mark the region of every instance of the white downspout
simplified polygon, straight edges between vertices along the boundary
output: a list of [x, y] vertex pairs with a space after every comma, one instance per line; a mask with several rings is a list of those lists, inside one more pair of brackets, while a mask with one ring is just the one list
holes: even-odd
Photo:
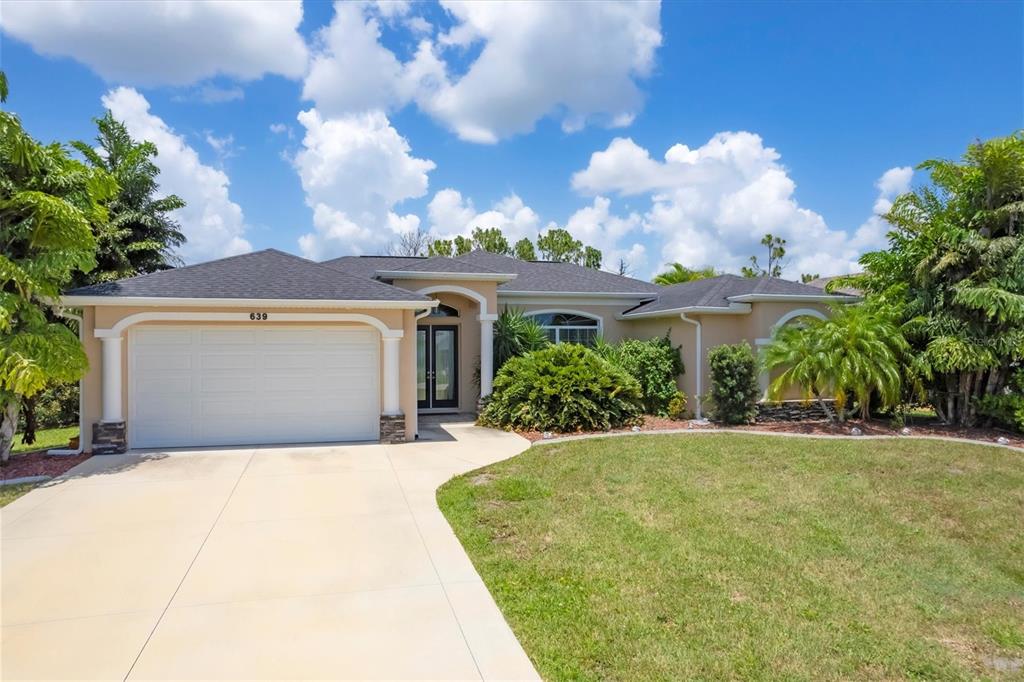
[[[77, 449], [59, 448], [52, 449], [47, 451], [47, 455], [71, 456], [75, 456], [83, 453], [84, 433], [84, 376], [79, 382], [79, 445]], [[81, 344], [83, 339], [84, 320], [82, 316], [60, 311], [59, 316], [76, 320], [78, 323], [78, 336]]]
[[703, 418], [702, 413], [701, 399], [702, 393], [702, 370], [703, 366], [702, 347], [702, 327], [700, 321], [694, 319], [688, 318], [686, 312], [680, 313], [680, 318], [685, 322], [695, 325], [696, 329], [696, 406], [695, 415], [698, 420]]

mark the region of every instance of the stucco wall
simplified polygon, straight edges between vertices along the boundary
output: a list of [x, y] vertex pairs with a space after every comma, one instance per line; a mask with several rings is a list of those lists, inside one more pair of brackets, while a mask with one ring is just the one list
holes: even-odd
[[[220, 308], [202, 307], [162, 307], [88, 306], [83, 311], [83, 343], [89, 362], [89, 369], [82, 382], [84, 429], [82, 444], [87, 450], [92, 446], [92, 425], [102, 417], [102, 360], [101, 341], [93, 335], [95, 329], [108, 329], [130, 315], [147, 312], [165, 312], [184, 313], [195, 312], [218, 313], [248, 313], [257, 311], [255, 307]], [[323, 308], [279, 308], [259, 307], [259, 312], [271, 313], [271, 319], [260, 324], [303, 326], [323, 324], [342, 326], [366, 326], [351, 322], [273, 322], [273, 313], [347, 313], [367, 315], [381, 321], [390, 329], [401, 329], [405, 332], [400, 345], [400, 404], [406, 415], [406, 436], [410, 441], [416, 433], [415, 358], [415, 335], [414, 312], [407, 310], [382, 310]], [[123, 417], [128, 421], [129, 407], [129, 358], [131, 350], [132, 330], [140, 326], [197, 324], [208, 325], [247, 325], [247, 322], [223, 322], [151, 321], [128, 327], [122, 334], [122, 384], [121, 388]], [[132, 426], [129, 419], [127, 426], [130, 444]], [[383, 351], [380, 357], [383, 371]]]

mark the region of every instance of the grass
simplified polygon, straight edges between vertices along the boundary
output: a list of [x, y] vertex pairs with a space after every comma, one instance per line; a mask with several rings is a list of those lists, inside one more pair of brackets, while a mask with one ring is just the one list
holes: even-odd
[[689, 434], [597, 439], [538, 446], [517, 457], [459, 477], [440, 488], [438, 502], [542, 677], [549, 680], [760, 679], [1021, 679], [1024, 670], [1024, 453], [1004, 449], [921, 440], [867, 441], [789, 439], [735, 434]]
[[15, 443], [12, 449], [13, 454], [58, 448], [67, 446], [69, 439], [78, 434], [78, 425], [74, 426], [39, 430], [36, 433], [36, 441], [30, 445], [22, 443], [20, 434], [15, 434]]
[[17, 499], [37, 486], [37, 483], [23, 483], [12, 485], [0, 486], [0, 507], [3, 507]]

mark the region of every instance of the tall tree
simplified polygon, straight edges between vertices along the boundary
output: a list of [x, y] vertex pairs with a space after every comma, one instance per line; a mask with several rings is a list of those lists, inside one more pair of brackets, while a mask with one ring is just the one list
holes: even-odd
[[536, 245], [542, 259], [550, 261], [577, 263], [582, 257], [583, 243], [575, 239], [567, 230], [560, 228], [551, 228], [537, 238]]
[[500, 228], [494, 227], [485, 229], [478, 227], [472, 231], [473, 248], [501, 255], [512, 255], [512, 250], [508, 241], [501, 232]]
[[35, 395], [49, 384], [78, 380], [87, 369], [87, 359], [75, 332], [53, 318], [61, 292], [76, 273], [89, 271], [96, 266], [94, 228], [100, 228], [108, 218], [104, 205], [116, 195], [118, 187], [114, 178], [100, 168], [92, 168], [71, 158], [60, 144], [40, 145], [25, 132], [17, 116], [0, 110], [0, 412], [0, 461], [9, 458], [22, 401]]
[[429, 233], [421, 229], [416, 229], [407, 231], [399, 235], [398, 240], [389, 243], [385, 249], [385, 255], [394, 256], [422, 256], [427, 255], [431, 241]]
[[524, 237], [515, 243], [513, 250], [513, 255], [518, 259], [526, 261], [532, 261], [537, 259], [535, 248], [531, 240]]
[[586, 267], [594, 269], [600, 269], [603, 261], [603, 256], [601, 251], [591, 246], [585, 246], [583, 253], [583, 260], [582, 264]]
[[767, 264], [765, 268], [760, 267], [757, 257], [752, 255], [749, 260], [752, 265], [741, 268], [743, 276], [752, 278], [757, 277], [781, 277], [785, 263], [784, 259], [786, 252], [785, 248], [786, 240], [768, 233], [762, 238], [761, 243], [767, 250]]
[[655, 276], [653, 283], [663, 286], [667, 286], [715, 277], [719, 274], [710, 266], [697, 269], [690, 269], [677, 262], [672, 262], [669, 266], [668, 270]]
[[1009, 136], [971, 144], [961, 161], [929, 160], [918, 167], [929, 172], [931, 183], [897, 198], [885, 218], [893, 227], [889, 234], [889, 249], [862, 256], [863, 274], [840, 279], [839, 284], [854, 286], [867, 293], [868, 298], [902, 305], [913, 332], [909, 335], [918, 362], [926, 369], [928, 398], [940, 418], [949, 423], [972, 424], [975, 419], [978, 400], [1002, 392], [1015, 367], [1024, 362], [1024, 131]]
[[169, 268], [181, 263], [173, 251], [186, 241], [179, 225], [172, 216], [172, 212], [185, 206], [185, 202], [176, 195], [159, 196], [159, 169], [154, 160], [159, 151], [152, 142], [133, 140], [125, 126], [108, 111], [102, 118], [94, 119], [98, 129], [95, 147], [80, 141], [70, 143], [85, 159], [90, 166], [113, 177], [120, 189], [106, 206], [110, 220], [95, 226], [97, 268], [87, 276], [80, 273], [76, 278], [76, 285], [116, 279]]

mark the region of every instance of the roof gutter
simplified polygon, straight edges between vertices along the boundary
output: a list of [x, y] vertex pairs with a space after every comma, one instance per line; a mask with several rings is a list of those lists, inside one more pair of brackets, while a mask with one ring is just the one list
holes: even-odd
[[745, 294], [726, 298], [731, 302], [767, 302], [771, 301], [780, 302], [828, 302], [832, 301], [841, 302], [858, 302], [862, 297], [848, 295], [812, 294]]
[[367, 309], [421, 309], [427, 306], [434, 306], [438, 303], [425, 298], [409, 300], [375, 300], [367, 299], [345, 300], [307, 299], [259, 299], [237, 298], [197, 298], [106, 296], [82, 296], [71, 295], [60, 298], [59, 304], [76, 307], [87, 306], [105, 306], [180, 307], [184, 306], [205, 307], [255, 307], [260, 306], [272, 308], [340, 308]]
[[691, 306], [662, 310], [629, 314], [625, 313], [617, 315], [617, 319], [624, 320], [658, 317], [667, 317], [679, 314], [684, 316], [688, 314], [713, 315], [726, 315], [747, 314], [751, 312], [751, 305], [744, 303], [730, 303], [728, 307], [712, 306]]
[[505, 297], [509, 296], [520, 297], [531, 297], [564, 298], [569, 297], [592, 298], [598, 299], [607, 298], [625, 298], [642, 300], [645, 299], [653, 299], [657, 297], [657, 292], [583, 292], [561, 291], [556, 292], [548, 291], [516, 291], [500, 289], [498, 291], [499, 297]]
[[702, 419], [702, 375], [703, 363], [702, 340], [702, 326], [699, 320], [688, 318], [686, 311], [679, 314], [682, 321], [692, 324], [696, 327], [696, 341], [695, 345], [696, 367], [696, 393], [695, 398], [696, 404], [695, 415], [698, 420]]

